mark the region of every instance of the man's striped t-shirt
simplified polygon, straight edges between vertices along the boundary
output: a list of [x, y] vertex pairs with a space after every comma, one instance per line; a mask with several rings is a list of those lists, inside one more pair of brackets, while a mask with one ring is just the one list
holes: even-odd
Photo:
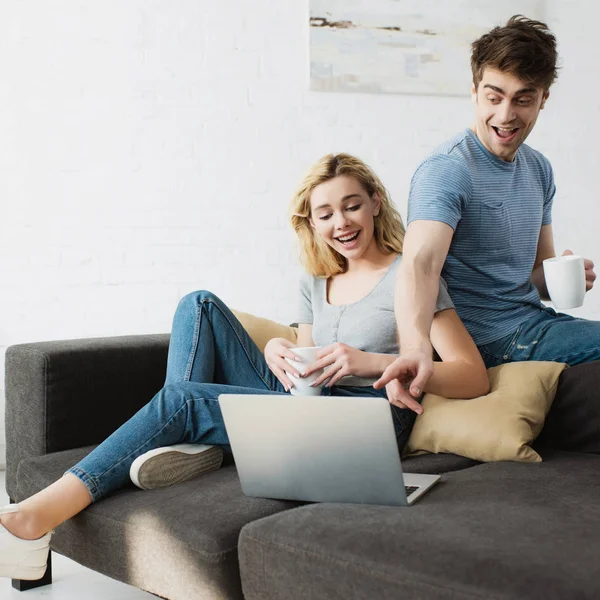
[[408, 209], [408, 221], [429, 220], [444, 222], [455, 230], [442, 274], [458, 313], [477, 345], [487, 344], [514, 332], [522, 322], [539, 313], [542, 307], [538, 292], [531, 280], [541, 226], [551, 224], [551, 211], [555, 188], [551, 164], [542, 154], [523, 144], [512, 162], [503, 161], [488, 151], [471, 130], [467, 129], [441, 146], [422, 162], [412, 178]]

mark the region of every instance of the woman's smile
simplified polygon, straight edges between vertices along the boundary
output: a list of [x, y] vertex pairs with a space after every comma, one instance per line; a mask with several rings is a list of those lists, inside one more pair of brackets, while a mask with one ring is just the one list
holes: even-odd
[[355, 248], [359, 242], [359, 238], [361, 231], [359, 231], [348, 234], [344, 234], [343, 236], [339, 236], [334, 239], [339, 243], [347, 250]]

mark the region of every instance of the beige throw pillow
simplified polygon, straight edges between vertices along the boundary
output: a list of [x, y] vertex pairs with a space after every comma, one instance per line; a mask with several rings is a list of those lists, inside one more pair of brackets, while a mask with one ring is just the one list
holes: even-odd
[[233, 312], [253, 340], [262, 352], [268, 341], [273, 338], [278, 337], [284, 338], [296, 343], [297, 333], [297, 329], [292, 327], [283, 325], [265, 318], [258, 317], [248, 313], [234, 310]]
[[490, 384], [490, 394], [472, 399], [450, 399], [432, 394], [425, 394], [422, 404], [425, 412], [417, 418], [404, 454], [433, 453], [445, 452], [457, 454], [481, 461], [504, 461], [541, 462], [541, 457], [529, 446], [540, 432], [555, 395], [559, 377], [566, 366], [564, 363], [531, 361], [510, 363], [488, 369]]

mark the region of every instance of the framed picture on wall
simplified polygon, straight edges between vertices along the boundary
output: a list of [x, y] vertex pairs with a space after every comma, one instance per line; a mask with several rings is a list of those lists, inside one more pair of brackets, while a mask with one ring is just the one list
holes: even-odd
[[469, 62], [470, 44], [482, 34], [497, 25], [503, 25], [513, 14], [523, 14], [531, 19], [544, 20], [544, 0], [415, 0], [310, 0], [310, 89], [317, 91], [390, 93], [464, 96], [470, 93], [471, 76]]

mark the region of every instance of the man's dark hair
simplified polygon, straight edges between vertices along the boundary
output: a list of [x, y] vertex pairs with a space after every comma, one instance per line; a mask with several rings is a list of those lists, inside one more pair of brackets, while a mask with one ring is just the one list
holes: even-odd
[[484, 68], [490, 68], [512, 74], [529, 84], [548, 90], [557, 77], [557, 58], [556, 39], [545, 23], [529, 19], [521, 15], [515, 15], [502, 27], [496, 27], [472, 43], [471, 64], [474, 85], [476, 89], [482, 79]]

